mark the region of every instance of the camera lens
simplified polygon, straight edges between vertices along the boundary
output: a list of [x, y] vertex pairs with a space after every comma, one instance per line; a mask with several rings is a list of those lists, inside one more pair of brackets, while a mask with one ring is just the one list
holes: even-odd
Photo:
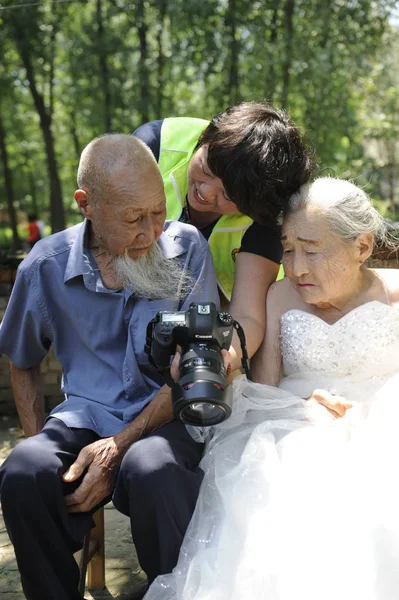
[[194, 402], [183, 408], [180, 414], [180, 419], [187, 424], [194, 425], [214, 425], [220, 423], [229, 416], [230, 412], [225, 406], [216, 404], [209, 402]]
[[[227, 349], [230, 345], [235, 324], [230, 314], [226, 312], [217, 312], [214, 302], [205, 302], [200, 304], [191, 303], [188, 311], [160, 311], [147, 327], [145, 350], [149, 358], [150, 363], [165, 375], [165, 380], [172, 388], [172, 400], [174, 416], [187, 424], [204, 426], [222, 423], [231, 413], [231, 395], [226, 384], [226, 372], [221, 349]], [[177, 344], [181, 346], [180, 376], [178, 382], [173, 383], [170, 374], [170, 357], [174, 352]]]
[[179, 383], [174, 389], [172, 396], [175, 416], [187, 424], [201, 426], [209, 426], [217, 424], [226, 419], [231, 413], [231, 403], [226, 399], [225, 370], [221, 353], [219, 347], [213, 343], [201, 344], [191, 343], [183, 354], [181, 361], [181, 377]]
[[220, 423], [230, 416], [232, 400], [231, 395], [231, 389], [209, 380], [197, 380], [188, 386], [183, 386], [176, 384], [172, 389], [172, 400], [174, 413], [175, 417], [189, 425], [198, 426], [212, 426]]

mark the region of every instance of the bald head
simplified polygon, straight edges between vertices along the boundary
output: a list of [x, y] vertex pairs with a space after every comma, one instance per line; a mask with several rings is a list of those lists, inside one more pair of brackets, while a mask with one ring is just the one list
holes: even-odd
[[109, 195], [111, 185], [128, 170], [133, 179], [143, 179], [150, 173], [158, 172], [157, 163], [150, 149], [140, 140], [134, 136], [122, 134], [111, 134], [94, 139], [84, 149], [81, 155], [77, 177], [78, 187], [88, 193], [94, 202], [105, 200]]
[[166, 201], [162, 177], [154, 157], [146, 145], [131, 135], [114, 134], [95, 139], [83, 150], [78, 171], [78, 187], [74, 195], [81, 213], [90, 223], [90, 244], [94, 243], [112, 257], [122, 256], [127, 252], [130, 258], [134, 259], [146, 253], [158, 239], [162, 233], [166, 214]]

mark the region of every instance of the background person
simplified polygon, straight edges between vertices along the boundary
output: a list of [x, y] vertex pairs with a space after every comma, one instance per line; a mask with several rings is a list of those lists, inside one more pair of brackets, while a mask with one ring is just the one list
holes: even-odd
[[[198, 600], [203, 597], [224, 600], [299, 600], [337, 600], [386, 600], [397, 596], [399, 581], [397, 562], [399, 547], [397, 464], [399, 442], [397, 437], [399, 366], [399, 270], [374, 270], [364, 266], [376, 243], [385, 243], [385, 223], [364, 192], [349, 182], [323, 178], [303, 187], [290, 199], [283, 225], [284, 267], [287, 278], [272, 285], [267, 298], [267, 325], [265, 339], [254, 361], [254, 374], [262, 384], [248, 382], [244, 377], [234, 380], [233, 415], [213, 430], [201, 466], [206, 471], [197, 506], [184, 541], [175, 572], [155, 580], [144, 600]], [[280, 381], [281, 367], [285, 377]]]
[[[187, 310], [191, 302], [210, 301], [218, 303], [217, 283], [208, 244], [195, 228], [176, 222], [165, 223], [165, 194], [157, 164], [147, 146], [132, 136], [110, 135], [92, 141], [82, 153], [78, 171], [78, 189], [74, 195], [85, 222], [40, 241], [21, 265], [0, 330], [0, 351], [11, 358], [13, 392], [26, 439], [13, 450], [0, 470], [0, 490], [4, 519], [14, 546], [24, 591], [28, 600], [82, 600], [78, 590], [79, 571], [74, 556], [92, 523], [91, 513], [112, 496], [117, 509], [130, 516], [131, 529], [139, 560], [150, 581], [158, 574], [171, 571], [177, 559], [179, 548], [194, 507], [202, 477], [198, 464], [204, 446], [192, 440], [181, 422], [173, 421], [169, 392], [165, 392], [161, 375], [150, 365], [144, 350], [147, 323], [161, 310]], [[54, 409], [43, 427], [43, 398], [40, 392], [40, 365], [52, 344], [62, 366], [65, 401]]]
[[28, 233], [27, 240], [31, 250], [37, 242], [42, 238], [36, 215], [32, 213], [28, 215], [28, 222], [27, 229]]
[[[231, 300], [230, 311], [245, 329], [250, 357], [262, 342], [265, 326], [265, 301], [267, 289], [276, 278], [279, 271], [282, 252], [279, 227], [276, 222], [291, 194], [309, 179], [312, 167], [309, 149], [305, 145], [298, 130], [284, 111], [275, 109], [267, 104], [246, 102], [233, 106], [215, 116], [210, 122], [193, 118], [167, 118], [142, 125], [133, 133], [151, 148], [158, 162], [163, 178], [167, 203], [167, 219], [175, 219], [195, 225], [209, 242], [224, 306]], [[230, 353], [234, 369], [238, 367], [240, 355], [238, 339], [233, 343], [238, 356]]]

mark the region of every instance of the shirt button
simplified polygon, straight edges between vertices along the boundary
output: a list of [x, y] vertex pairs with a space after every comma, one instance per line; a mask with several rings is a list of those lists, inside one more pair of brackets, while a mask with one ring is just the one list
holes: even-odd
[[130, 378], [130, 374], [125, 374], [125, 379], [126, 381], [130, 381], [131, 377]]

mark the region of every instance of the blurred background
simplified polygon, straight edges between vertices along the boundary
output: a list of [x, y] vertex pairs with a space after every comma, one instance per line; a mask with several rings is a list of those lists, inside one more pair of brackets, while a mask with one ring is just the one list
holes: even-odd
[[26, 246], [28, 214], [33, 212], [43, 224], [46, 236], [80, 220], [73, 198], [79, 153], [93, 137], [112, 132], [130, 133], [145, 121], [172, 116], [190, 116], [209, 118], [235, 102], [266, 100], [288, 110], [315, 150], [319, 173], [351, 178], [370, 193], [381, 212], [392, 221], [399, 221], [398, 163], [399, 159], [399, 18], [397, 2], [390, 0], [195, 0], [0, 0], [0, 250], [3, 262]]

